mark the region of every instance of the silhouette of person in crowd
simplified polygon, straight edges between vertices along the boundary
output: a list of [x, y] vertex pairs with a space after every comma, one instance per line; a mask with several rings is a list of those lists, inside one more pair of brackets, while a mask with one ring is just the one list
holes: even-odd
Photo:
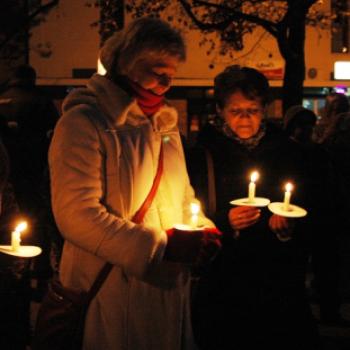
[[[30, 278], [29, 263], [28, 259], [13, 256], [0, 252], [0, 348], [3, 350], [25, 350], [30, 343], [30, 336], [31, 332], [30, 325]], [[19, 223], [20, 219], [20, 212], [15, 197], [12, 185], [8, 182], [9, 170], [10, 169], [9, 158], [5, 148], [0, 138], [0, 245], [11, 245], [11, 233]]]
[[[350, 262], [349, 258], [350, 240], [349, 232], [350, 228], [350, 219], [349, 215], [350, 207], [350, 168], [348, 165], [350, 162], [350, 106], [348, 97], [344, 94], [333, 92], [326, 96], [323, 119], [324, 118], [326, 122], [320, 125], [324, 130], [320, 137], [316, 131], [313, 136], [316, 141], [324, 146], [330, 154], [335, 174], [335, 180], [339, 195], [337, 199], [338, 203], [341, 203], [340, 210], [341, 218], [340, 222], [344, 224], [340, 229], [339, 237], [340, 241], [342, 263], [341, 282], [341, 290], [342, 294], [345, 298], [349, 298], [350, 294], [350, 275], [349, 270]], [[316, 129], [319, 127], [318, 123], [315, 128]]]
[[300, 105], [292, 106], [285, 114], [284, 119], [285, 131], [289, 137], [302, 147], [304, 158], [303, 167], [307, 180], [309, 216], [313, 216], [309, 230], [315, 231], [312, 255], [312, 265], [314, 277], [311, 290], [311, 297], [315, 297], [320, 306], [320, 322], [325, 325], [332, 326], [348, 327], [350, 323], [339, 315], [341, 301], [340, 284], [341, 262], [339, 249], [340, 245], [340, 235], [343, 224], [340, 213], [342, 208], [338, 200], [340, 194], [337, 190], [334, 171], [329, 152], [323, 145], [313, 142], [312, 138], [313, 130], [316, 124], [316, 114]]
[[36, 71], [32, 66], [21, 65], [15, 69], [6, 89], [0, 96], [0, 113], [5, 119], [10, 130], [6, 129], [7, 136], [3, 138], [11, 160], [10, 181], [14, 187], [16, 198], [21, 212], [28, 222], [28, 234], [32, 239], [32, 243], [43, 248], [43, 253], [35, 259], [35, 275], [39, 282], [46, 285], [47, 281], [52, 275], [52, 269], [49, 256], [51, 248], [47, 231], [42, 228], [42, 221], [43, 203], [41, 198], [44, 174], [45, 169], [48, 165], [47, 157], [51, 134], [59, 117], [58, 112], [52, 100], [41, 88], [36, 85]]

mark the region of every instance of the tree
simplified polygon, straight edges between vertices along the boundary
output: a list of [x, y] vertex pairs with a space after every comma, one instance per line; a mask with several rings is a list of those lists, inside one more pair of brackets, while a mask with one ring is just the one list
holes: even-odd
[[[204, 33], [217, 32], [221, 39], [221, 53], [225, 54], [240, 50], [244, 47], [243, 42], [244, 35], [252, 32], [259, 26], [263, 28], [277, 40], [279, 50], [285, 61], [285, 71], [282, 90], [283, 110], [286, 111], [290, 106], [302, 103], [303, 93], [303, 86], [305, 78], [305, 37], [307, 24], [324, 28], [330, 25], [330, 16], [323, 11], [317, 11], [314, 5], [324, 1], [320, 0], [272, 0], [268, 1], [256, 0], [214, 0], [210, 1], [196, 0], [177, 0], [177, 13], [167, 17], [169, 21], [175, 21], [198, 29]], [[126, 0], [126, 10], [131, 13], [133, 17], [148, 16], [158, 17], [174, 3], [170, 0]], [[212, 49], [216, 45], [213, 41]]]
[[124, 27], [124, 0], [102, 0], [93, 2], [87, 2], [84, 6], [93, 7], [100, 7], [100, 19], [91, 24], [91, 27], [96, 27], [100, 26], [100, 30], [99, 32], [101, 36], [101, 42], [103, 42], [107, 39], [116, 31]]
[[25, 63], [28, 63], [28, 54], [29, 50], [28, 46], [28, 42], [30, 34], [30, 28], [38, 25], [45, 20], [45, 15], [55, 6], [59, 4], [59, 0], [54, 0], [47, 2], [40, 0], [0, 0], [0, 60], [9, 62], [24, 58]]

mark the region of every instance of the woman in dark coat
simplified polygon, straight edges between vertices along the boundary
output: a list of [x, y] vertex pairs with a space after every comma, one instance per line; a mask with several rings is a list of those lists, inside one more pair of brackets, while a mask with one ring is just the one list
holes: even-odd
[[216, 196], [216, 209], [212, 219], [223, 233], [222, 250], [211, 265], [203, 273], [193, 298], [193, 326], [197, 343], [200, 349], [319, 349], [317, 329], [310, 308], [305, 287], [305, 270], [312, 240], [306, 228], [308, 217], [293, 219], [271, 213], [267, 207], [234, 206], [230, 204], [231, 200], [247, 197], [250, 178], [253, 171], [258, 171], [260, 176], [256, 184], [256, 196], [268, 198], [273, 202], [283, 202], [286, 182], [294, 184], [291, 202], [307, 209], [307, 200], [302, 174], [300, 149], [288, 139], [280, 129], [265, 122], [269, 92], [268, 80], [255, 69], [232, 66], [216, 77], [214, 93], [218, 112], [225, 122], [221, 131], [211, 130], [203, 143], [187, 154], [188, 166], [191, 182], [204, 207], [208, 209], [207, 166], [205, 148], [209, 150], [214, 164]]

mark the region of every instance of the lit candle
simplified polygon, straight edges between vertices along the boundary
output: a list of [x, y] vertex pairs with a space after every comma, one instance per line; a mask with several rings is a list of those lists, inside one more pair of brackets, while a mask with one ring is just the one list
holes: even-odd
[[199, 204], [195, 203], [191, 203], [191, 214], [192, 212], [191, 221], [191, 229], [197, 229], [198, 221], [198, 215], [197, 215], [199, 211]]
[[255, 195], [255, 191], [256, 187], [255, 182], [256, 181], [258, 177], [258, 173], [257, 172], [253, 172], [251, 176], [251, 181], [249, 185], [248, 196], [248, 202], [253, 203], [254, 201]]
[[27, 228], [27, 224], [26, 222], [22, 222], [22, 223], [18, 225], [14, 231], [12, 232], [11, 239], [11, 243], [12, 249], [14, 252], [18, 252], [19, 250], [21, 240], [20, 236], [20, 232]]
[[288, 211], [290, 202], [292, 186], [289, 182], [286, 186], [286, 190], [284, 198], [283, 209], [284, 211]]

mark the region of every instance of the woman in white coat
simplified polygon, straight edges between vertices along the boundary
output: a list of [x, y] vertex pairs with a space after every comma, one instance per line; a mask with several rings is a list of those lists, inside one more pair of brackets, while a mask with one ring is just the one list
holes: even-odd
[[[60, 269], [60, 279], [64, 286], [87, 291], [107, 260], [115, 266], [90, 306], [86, 317], [83, 350], [92, 349], [174, 350], [194, 348], [189, 313], [189, 263], [210, 259], [220, 249], [219, 232], [210, 235], [208, 240], [205, 230], [195, 232], [172, 230], [175, 223], [189, 224], [191, 217], [190, 206], [194, 194], [189, 184], [177, 122], [177, 111], [163, 98], [180, 63], [185, 61], [186, 51], [182, 36], [163, 21], [145, 18], [135, 21], [106, 41], [100, 52], [100, 59], [107, 72], [105, 76], [96, 74], [88, 82], [87, 87], [73, 90], [63, 102], [63, 114], [55, 129], [49, 155], [53, 211], [57, 225], [65, 240]], [[141, 206], [150, 190], [157, 170], [161, 144], [163, 148], [164, 160], [163, 173], [157, 193], [141, 225], [132, 222], [132, 218]], [[198, 226], [214, 227], [213, 223], [199, 213]]]

